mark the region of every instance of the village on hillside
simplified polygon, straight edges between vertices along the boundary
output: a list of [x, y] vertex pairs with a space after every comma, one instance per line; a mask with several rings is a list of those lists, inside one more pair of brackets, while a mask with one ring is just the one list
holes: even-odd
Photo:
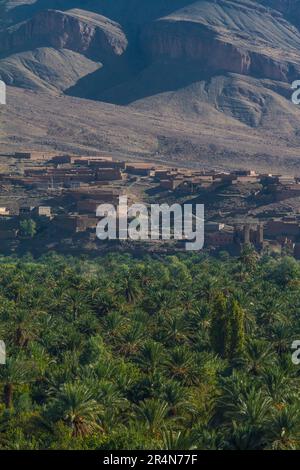
[[184, 250], [184, 244], [175, 240], [155, 240], [135, 242], [117, 241], [103, 242], [96, 238], [96, 227], [99, 220], [96, 216], [96, 210], [99, 205], [105, 203], [117, 205], [119, 196], [126, 195], [129, 203], [141, 202], [145, 204], [202, 203], [205, 207], [205, 250], [212, 253], [223, 251], [238, 255], [245, 244], [252, 244], [258, 252], [287, 253], [300, 259], [300, 178], [275, 174], [259, 174], [253, 169], [224, 172], [175, 168], [149, 163], [120, 161], [104, 155], [82, 156], [25, 151], [3, 156], [0, 172], [0, 251], [5, 254], [30, 252], [37, 255], [50, 250], [73, 254], [106, 251], [110, 249], [129, 249], [154, 252], [172, 253], [176, 250]]

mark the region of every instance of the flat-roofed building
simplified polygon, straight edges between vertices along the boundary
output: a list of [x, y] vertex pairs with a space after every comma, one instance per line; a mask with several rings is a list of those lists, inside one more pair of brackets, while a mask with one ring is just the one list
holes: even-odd
[[205, 231], [208, 232], [216, 232], [224, 229], [225, 225], [224, 223], [210, 221], [205, 224]]
[[140, 176], [150, 176], [150, 175], [154, 170], [155, 172], [155, 166], [151, 165], [153, 164], [143, 163], [136, 163], [132, 164], [126, 164], [126, 169], [127, 173], [128, 173]]
[[160, 187], [163, 189], [170, 190], [174, 190], [182, 183], [182, 179], [177, 179], [169, 178], [171, 179], [160, 180]]
[[101, 181], [107, 181], [122, 180], [122, 173], [120, 169], [121, 168], [100, 168], [102, 169], [98, 169], [96, 173], [96, 180]]
[[46, 161], [51, 159], [56, 155], [54, 152], [36, 151], [25, 151], [23, 152], [15, 152], [14, 157], [18, 159], [32, 160], [35, 161]]
[[0, 216], [9, 216], [10, 214], [10, 210], [6, 207], [0, 207]]
[[79, 232], [83, 232], [89, 229], [96, 229], [97, 224], [100, 219], [86, 215], [72, 214], [70, 215], [60, 215], [55, 217], [53, 221], [55, 227], [59, 230], [64, 232], [68, 234], [74, 234]]
[[94, 168], [100, 169], [104, 168], [111, 169], [117, 169], [124, 170], [126, 166], [126, 163], [122, 161], [99, 160], [96, 159], [90, 159], [92, 160], [88, 160], [88, 166]]
[[119, 195], [117, 191], [111, 190], [105, 190], [101, 188], [89, 186], [90, 187], [83, 187], [73, 190], [69, 192], [70, 196], [76, 201], [82, 200], [86, 199], [99, 201], [104, 202], [114, 203], [118, 201], [118, 197]]
[[294, 221], [290, 222], [281, 220], [271, 220], [266, 224], [265, 229], [266, 236], [272, 237], [285, 236], [291, 236], [296, 237], [300, 235], [300, 226], [298, 222]]
[[205, 234], [205, 245], [208, 246], [219, 247], [232, 245], [234, 241], [234, 232], [232, 231], [228, 231], [223, 230], [219, 231], [209, 232]]
[[77, 206], [77, 208], [78, 212], [83, 213], [91, 213], [96, 214], [97, 207], [104, 202], [91, 199], [85, 199], [83, 200], [78, 201]]
[[45, 217], [50, 218], [52, 214], [52, 208], [49, 206], [39, 206], [35, 208], [35, 212], [37, 216], [41, 217]]
[[255, 170], [249, 170], [246, 169], [242, 170], [238, 170], [231, 172], [234, 174], [239, 177], [254, 177], [258, 176], [258, 175]]

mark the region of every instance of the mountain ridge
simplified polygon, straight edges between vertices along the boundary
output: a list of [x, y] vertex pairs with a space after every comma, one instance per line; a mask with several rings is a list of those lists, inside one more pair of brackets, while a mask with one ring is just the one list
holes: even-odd
[[[272, 0], [253, 1], [249, 0], [190, 1], [186, 0], [128, 0], [104, 1], [57, 0], [37, 1], [8, 2], [9, 9], [6, 14], [6, 26], [0, 34], [0, 65], [0, 75], [9, 85], [34, 91], [38, 102], [40, 92], [59, 96], [64, 93], [64, 102], [78, 100], [90, 110], [91, 102], [101, 112], [106, 109], [103, 119], [108, 119], [108, 108], [113, 114], [117, 108], [123, 117], [123, 109], [128, 110], [128, 116], [141, 111], [141, 132], [146, 135], [149, 122], [163, 116], [170, 128], [164, 124], [161, 134], [157, 128], [154, 147], [151, 135], [149, 148], [144, 147], [144, 157], [171, 159], [185, 158], [185, 146], [194, 165], [216, 163], [211, 151], [215, 145], [215, 154], [222, 160], [222, 153], [232, 152], [235, 158], [226, 160], [229, 165], [237, 166], [245, 161], [240, 145], [235, 145], [226, 138], [226, 129], [231, 136], [233, 127], [239, 142], [239, 128], [249, 133], [249, 157], [257, 161], [261, 153], [263, 161], [278, 168], [278, 147], [287, 153], [286, 166], [294, 168], [300, 142], [300, 111], [291, 101], [291, 82], [300, 77], [300, 18], [296, 13], [300, 1]], [[181, 134], [176, 148], [173, 125], [177, 114], [185, 121], [186, 139]], [[12, 127], [7, 126], [1, 142], [8, 148], [14, 140]], [[135, 151], [136, 131], [132, 130], [133, 123], [129, 119], [124, 121], [133, 140], [126, 148]], [[105, 150], [104, 124], [99, 133], [104, 138], [90, 148]], [[192, 121], [199, 130], [199, 136], [191, 138], [188, 128]], [[220, 124], [222, 139], [206, 139], [208, 128], [210, 137], [217, 133], [216, 123]], [[259, 136], [270, 135], [269, 146], [263, 145]], [[116, 134], [115, 148], [120, 152], [120, 143]], [[32, 146], [37, 145], [32, 135], [29, 139]], [[103, 108], [102, 102], [114, 107]], [[16, 96], [13, 89], [10, 97]]]

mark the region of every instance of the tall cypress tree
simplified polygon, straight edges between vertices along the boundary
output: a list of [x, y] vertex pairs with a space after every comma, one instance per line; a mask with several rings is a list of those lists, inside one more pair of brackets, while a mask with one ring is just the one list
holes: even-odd
[[223, 293], [218, 293], [213, 304], [210, 333], [211, 344], [215, 352], [219, 354], [221, 357], [231, 359], [234, 357], [239, 355], [243, 350], [245, 338], [244, 325], [244, 313], [241, 307], [237, 301], [231, 298], [227, 298]]

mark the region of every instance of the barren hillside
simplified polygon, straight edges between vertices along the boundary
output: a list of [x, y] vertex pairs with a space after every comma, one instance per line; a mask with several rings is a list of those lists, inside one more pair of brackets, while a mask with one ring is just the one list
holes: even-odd
[[298, 16], [299, 1], [203, 0], [116, 0], [112, 2], [101, 0], [88, 1], [72, 0], [37, 1], [7, 2], [10, 8], [5, 15], [6, 27], [0, 34], [0, 77], [10, 85], [8, 107], [1, 110], [1, 145], [6, 150], [24, 147], [55, 147], [61, 150], [102, 151], [148, 159], [173, 160], [182, 163], [219, 167], [255, 166], [267, 169], [285, 168], [297, 173], [300, 160], [300, 109], [291, 103], [291, 81], [300, 78], [300, 36]]

